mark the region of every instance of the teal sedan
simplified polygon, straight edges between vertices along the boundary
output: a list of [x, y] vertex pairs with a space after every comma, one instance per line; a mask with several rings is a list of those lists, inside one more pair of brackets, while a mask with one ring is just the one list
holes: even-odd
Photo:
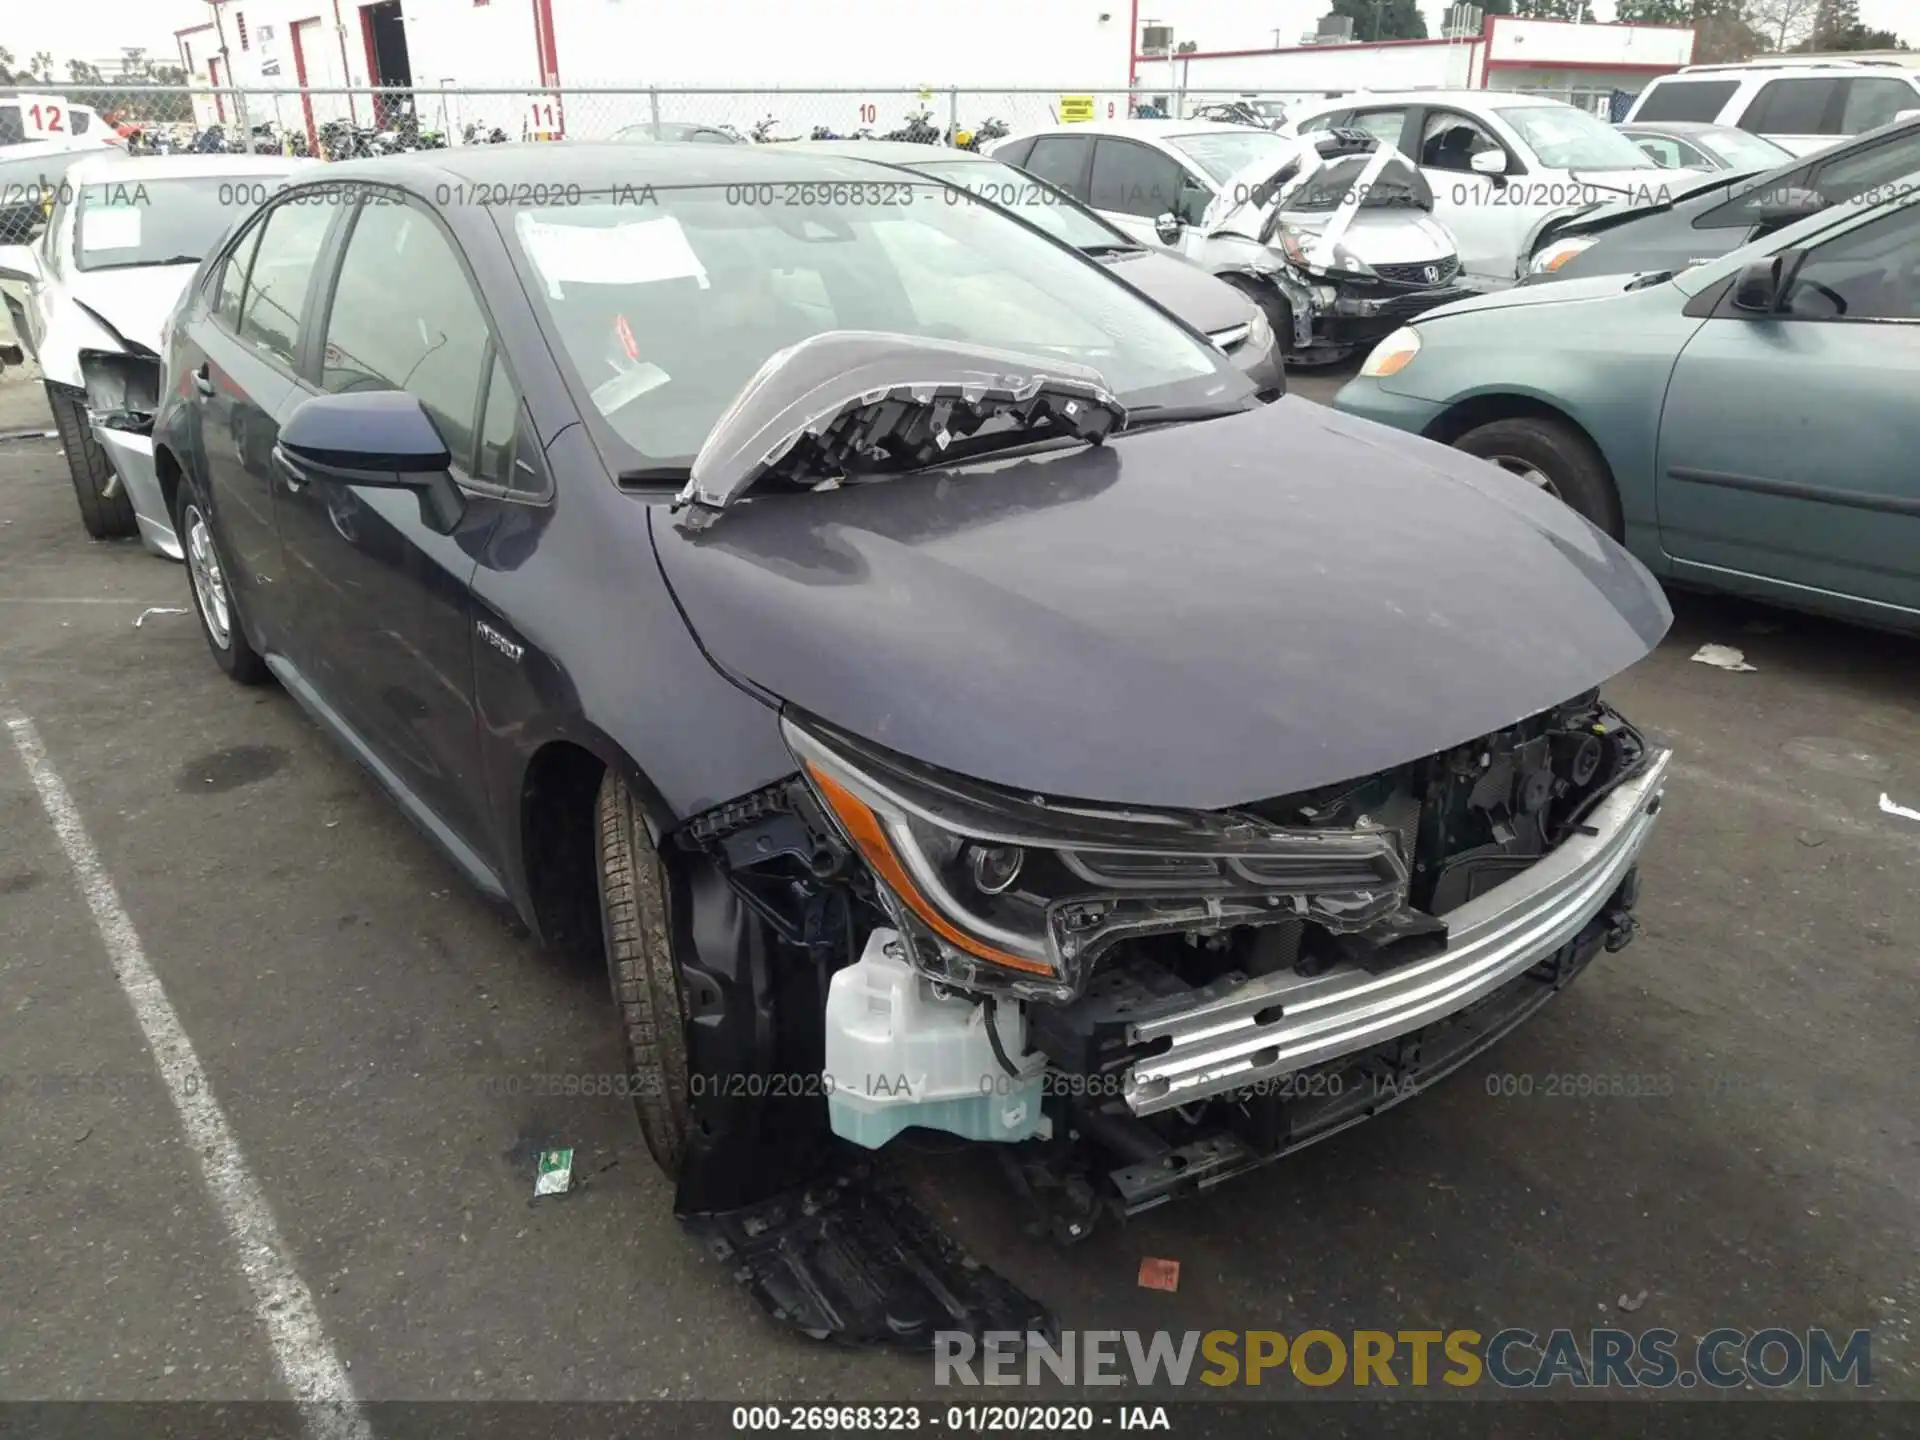
[[1380, 343], [1333, 404], [1345, 412], [1464, 449], [1555, 495], [1627, 545], [1655, 574], [1675, 583], [1737, 592], [1783, 604], [1901, 628], [1920, 628], [1920, 174], [1856, 204], [1841, 206], [1681, 274], [1582, 278], [1509, 290], [1438, 309]]

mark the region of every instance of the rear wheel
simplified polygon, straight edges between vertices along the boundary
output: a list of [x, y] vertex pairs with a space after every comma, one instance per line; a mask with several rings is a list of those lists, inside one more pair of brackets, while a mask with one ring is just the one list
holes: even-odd
[[182, 476], [175, 502], [175, 530], [185, 559], [195, 610], [210, 650], [219, 668], [238, 684], [255, 686], [270, 677], [267, 665], [247, 639], [225, 566], [208, 515], [208, 507], [198, 483], [190, 476]]
[[1471, 430], [1454, 441], [1454, 447], [1487, 460], [1562, 501], [1616, 539], [1622, 538], [1623, 526], [1618, 496], [1604, 459], [1585, 436], [1565, 422], [1542, 416], [1522, 416], [1492, 422]]
[[610, 769], [601, 784], [597, 805], [597, 854], [600, 903], [608, 966], [637, 1117], [649, 1151], [666, 1175], [677, 1178], [684, 1160], [689, 1119], [689, 1095], [685, 1008], [677, 967], [672, 956], [664, 871], [630, 787]]
[[133, 506], [124, 486], [118, 486], [110, 460], [95, 439], [80, 399], [64, 387], [43, 381], [63, 447], [84, 526], [90, 536], [98, 540], [133, 536], [139, 532]]

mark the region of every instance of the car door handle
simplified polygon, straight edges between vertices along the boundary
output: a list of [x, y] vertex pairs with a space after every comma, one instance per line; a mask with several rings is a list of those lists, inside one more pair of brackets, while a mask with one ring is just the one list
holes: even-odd
[[210, 374], [210, 363], [203, 363], [201, 367], [191, 373], [195, 389], [203, 396], [211, 397], [215, 392], [215, 387]]
[[280, 474], [289, 492], [298, 493], [310, 483], [310, 478], [277, 442], [272, 448], [271, 457], [274, 467]]

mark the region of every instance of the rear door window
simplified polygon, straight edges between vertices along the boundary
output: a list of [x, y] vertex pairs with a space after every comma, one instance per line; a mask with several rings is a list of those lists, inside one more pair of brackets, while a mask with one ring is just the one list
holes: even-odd
[[323, 243], [336, 211], [336, 195], [330, 191], [311, 191], [276, 205], [266, 218], [250, 270], [237, 330], [239, 337], [292, 370], [298, 367], [300, 325]]
[[1027, 168], [1026, 162], [1035, 142], [1030, 138], [1011, 142], [1006, 146], [995, 151], [994, 158], [1019, 168]]
[[1773, 79], [1764, 85], [1739, 122], [1740, 127], [1754, 133], [1780, 135], [1814, 135], [1839, 133], [1840, 106], [1842, 98], [1841, 81], [1835, 77]]
[[1354, 128], [1371, 135], [1381, 143], [1398, 147], [1401, 142], [1406, 123], [1407, 111], [1403, 108], [1356, 111], [1342, 128]]
[[1714, 122], [1739, 89], [1740, 81], [1726, 80], [1657, 80], [1643, 98], [1633, 119], [1651, 122]]
[[1092, 149], [1092, 137], [1076, 136], [1043, 136], [1036, 140], [1025, 168], [1034, 175], [1053, 184], [1084, 203], [1088, 203], [1087, 173]]

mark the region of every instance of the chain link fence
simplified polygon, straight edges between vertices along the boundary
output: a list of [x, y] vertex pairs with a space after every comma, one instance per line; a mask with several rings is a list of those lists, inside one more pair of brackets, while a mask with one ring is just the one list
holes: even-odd
[[683, 139], [759, 141], [864, 138], [966, 145], [1056, 123], [1157, 115], [1188, 118], [1239, 105], [1245, 118], [1279, 119], [1282, 98], [1241, 90], [1172, 92], [1143, 83], [1134, 90], [1089, 88], [842, 87], [829, 89], [400, 87], [238, 89], [203, 86], [54, 85], [0, 88], [0, 163], [17, 153], [13, 147], [37, 141], [33, 154], [114, 139], [134, 154], [256, 150], [331, 159], [462, 144], [560, 140]]

